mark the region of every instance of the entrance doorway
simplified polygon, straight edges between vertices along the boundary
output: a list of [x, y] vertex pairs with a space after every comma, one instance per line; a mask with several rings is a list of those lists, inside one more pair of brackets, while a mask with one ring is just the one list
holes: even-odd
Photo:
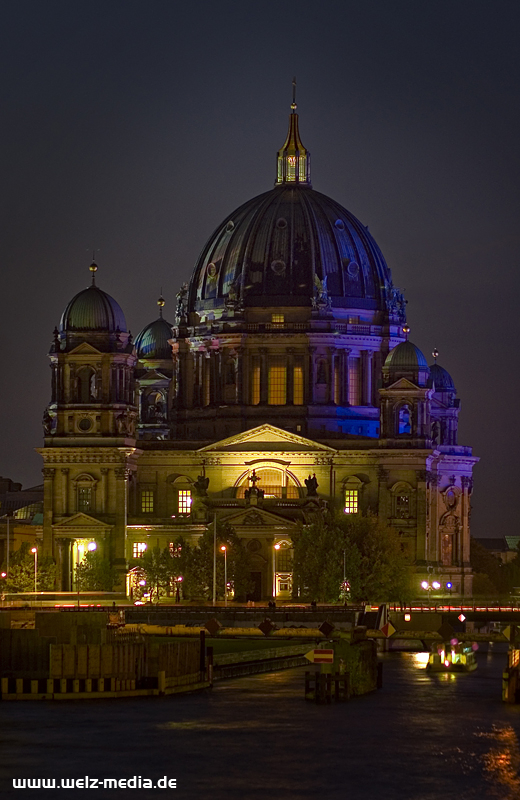
[[253, 582], [253, 587], [251, 591], [247, 594], [247, 600], [256, 601], [260, 601], [262, 597], [262, 573], [259, 571], [254, 571], [249, 574], [252, 584]]

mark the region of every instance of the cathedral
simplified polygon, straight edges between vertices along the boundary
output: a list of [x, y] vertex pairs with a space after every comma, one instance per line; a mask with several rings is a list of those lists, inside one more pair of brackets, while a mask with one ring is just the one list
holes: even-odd
[[122, 308], [100, 286], [97, 264], [90, 264], [91, 283], [67, 304], [50, 348], [51, 398], [44, 414], [44, 446], [38, 449], [44, 461], [43, 551], [57, 560], [60, 589], [75, 589], [75, 569], [88, 549], [103, 553], [119, 571], [121, 589], [131, 596], [137, 572], [130, 567], [148, 547], [172, 548], [180, 535], [193, 544], [216, 518], [231, 524], [251, 555], [251, 599], [290, 599], [292, 592], [291, 555], [292, 533], [331, 506], [349, 514], [375, 514], [397, 529], [419, 596], [422, 582], [437, 581], [455, 594], [472, 594], [469, 554], [473, 458], [471, 448], [457, 444], [459, 402], [451, 375], [438, 363], [435, 350], [430, 366], [421, 350], [409, 340], [405, 301], [369, 229], [336, 201], [312, 189], [310, 154], [301, 141], [294, 101], [286, 140], [277, 154], [275, 186], [229, 214], [206, 242], [189, 281], [180, 288], [171, 317], [160, 297], [158, 316], [132, 340]]

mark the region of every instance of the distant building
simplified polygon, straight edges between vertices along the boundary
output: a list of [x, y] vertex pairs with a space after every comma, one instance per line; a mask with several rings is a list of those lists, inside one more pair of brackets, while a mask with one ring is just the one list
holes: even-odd
[[473, 466], [478, 459], [456, 440], [460, 405], [452, 378], [435, 360], [430, 366], [420, 349], [408, 339], [404, 299], [370, 231], [348, 211], [311, 187], [310, 154], [301, 142], [294, 104], [286, 140], [277, 157], [276, 186], [228, 214], [204, 246], [190, 281], [178, 291], [173, 324], [164, 319], [162, 297], [158, 316], [132, 341], [121, 306], [96, 285], [97, 264], [91, 264], [92, 282], [66, 305], [51, 348], [52, 392], [44, 417], [45, 441], [42, 449], [45, 496], [43, 531], [44, 550], [58, 559], [63, 590], [74, 587], [74, 567], [94, 540], [119, 569], [130, 591], [129, 561], [151, 546], [167, 547], [180, 534], [195, 542], [215, 515], [229, 522], [245, 541], [254, 561], [252, 599], [291, 596], [291, 534], [299, 522], [311, 522], [327, 503], [336, 502], [348, 514], [376, 513], [399, 531], [419, 593], [421, 580], [451, 581], [455, 592], [471, 593], [472, 574], [469, 559], [469, 516]]
[[491, 554], [504, 563], [510, 563], [518, 554], [518, 546], [520, 542], [520, 536], [502, 536], [504, 537], [482, 538], [478, 538], [476, 541], [488, 550]]

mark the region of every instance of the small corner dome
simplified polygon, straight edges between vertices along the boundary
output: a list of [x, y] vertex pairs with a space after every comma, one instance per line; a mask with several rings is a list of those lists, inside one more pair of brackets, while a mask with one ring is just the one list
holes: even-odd
[[404, 341], [391, 350], [385, 361], [384, 368], [393, 371], [407, 371], [428, 370], [427, 362], [423, 353], [416, 345], [409, 341]]
[[430, 373], [427, 384], [428, 388], [433, 388], [437, 391], [456, 391], [454, 383], [452, 378], [448, 371], [436, 363], [435, 363], [429, 367]]
[[60, 328], [61, 332], [89, 331], [106, 332], [114, 333], [118, 331], [127, 332], [125, 316], [119, 304], [109, 295], [93, 284], [77, 294], [68, 304], [61, 317]]
[[172, 337], [172, 325], [161, 316], [153, 322], [148, 325], [136, 336], [134, 344], [136, 349], [137, 357], [141, 359], [149, 358], [153, 359], [170, 360], [172, 356], [171, 348], [169, 341]]

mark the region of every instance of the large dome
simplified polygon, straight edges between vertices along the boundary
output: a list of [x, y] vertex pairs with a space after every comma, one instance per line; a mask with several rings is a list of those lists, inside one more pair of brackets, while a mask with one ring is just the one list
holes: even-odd
[[78, 293], [68, 304], [61, 317], [60, 332], [90, 331], [107, 332], [127, 332], [125, 317], [121, 308], [115, 299], [97, 287], [94, 282], [94, 276], [98, 267], [93, 263], [90, 268], [93, 278], [92, 285]]
[[326, 289], [334, 308], [351, 308], [386, 309], [392, 277], [379, 248], [367, 229], [353, 215], [332, 199], [308, 187], [284, 184], [247, 202], [227, 217], [210, 238], [198, 261], [190, 284], [189, 311], [221, 307], [232, 290], [245, 306], [310, 306], [315, 286], [315, 274], [321, 282], [326, 278]]
[[218, 309], [230, 304], [246, 307], [311, 306], [318, 295], [332, 309], [369, 309], [388, 312], [398, 321], [404, 322], [404, 301], [399, 291], [393, 287], [391, 273], [378, 246], [365, 226], [339, 203], [312, 189], [310, 179], [310, 154], [302, 145], [298, 131], [298, 117], [294, 112], [290, 117], [289, 131], [285, 144], [278, 154], [278, 177], [275, 188], [250, 200], [230, 214], [210, 237], [198, 260], [190, 284], [187, 311], [202, 313]]

